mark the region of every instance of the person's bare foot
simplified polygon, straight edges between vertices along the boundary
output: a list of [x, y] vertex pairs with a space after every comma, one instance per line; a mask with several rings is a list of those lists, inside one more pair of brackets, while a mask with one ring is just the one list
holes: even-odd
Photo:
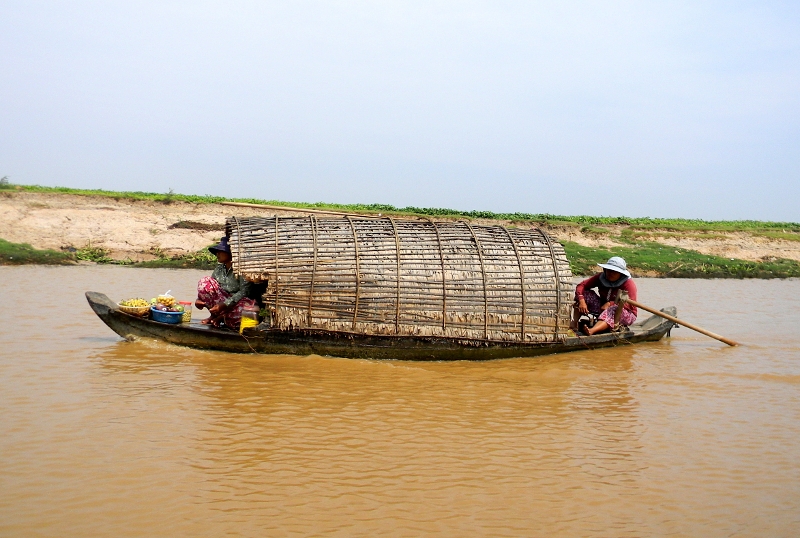
[[610, 327], [608, 323], [604, 321], [600, 320], [592, 327], [586, 330], [586, 334], [589, 336], [600, 333], [604, 332], [610, 329]]
[[223, 318], [223, 316], [211, 316], [205, 319], [201, 320], [201, 324], [212, 325], [218, 327], [221, 322], [222, 322]]

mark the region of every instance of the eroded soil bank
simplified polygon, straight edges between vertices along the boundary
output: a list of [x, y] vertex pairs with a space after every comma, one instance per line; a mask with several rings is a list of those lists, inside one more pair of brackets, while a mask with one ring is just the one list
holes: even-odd
[[[304, 211], [288, 211], [227, 206], [222, 204], [194, 203], [175, 201], [134, 200], [110, 197], [6, 190], [0, 193], [0, 238], [16, 243], [26, 243], [36, 248], [71, 251], [89, 246], [103, 250], [114, 260], [144, 261], [193, 253], [217, 241], [223, 233], [225, 217], [232, 216], [304, 215]], [[635, 230], [636, 237], [672, 248], [688, 249], [704, 254], [751, 261], [767, 261], [778, 258], [800, 261], [800, 241], [769, 237], [746, 231], [721, 231], [690, 233], [677, 233], [656, 229], [644, 230]], [[623, 225], [604, 226], [601, 230], [568, 223], [540, 225], [506, 221], [486, 221], [475, 222], [496, 223], [518, 226], [540, 226], [560, 241], [570, 241], [584, 246], [614, 248], [626, 245], [620, 238], [632, 232]]]

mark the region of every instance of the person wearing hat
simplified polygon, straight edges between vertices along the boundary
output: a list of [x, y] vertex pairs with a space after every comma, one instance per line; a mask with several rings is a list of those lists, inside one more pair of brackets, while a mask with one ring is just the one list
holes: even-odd
[[209, 308], [210, 317], [201, 322], [219, 327], [223, 322], [229, 328], [237, 329], [241, 320], [242, 310], [246, 307], [256, 306], [256, 302], [248, 296], [250, 289], [250, 284], [244, 277], [234, 274], [232, 270], [232, 256], [227, 237], [222, 237], [219, 244], [208, 248], [211, 253], [216, 255], [218, 263], [211, 276], [201, 278], [198, 284], [198, 294], [195, 305], [198, 309]]
[[[604, 270], [583, 281], [576, 286], [573, 319], [571, 328], [577, 332], [578, 328], [578, 317], [589, 313], [599, 316], [594, 326], [582, 330], [583, 334], [590, 335], [614, 329], [614, 322], [617, 306], [615, 302], [620, 291], [626, 291], [630, 299], [637, 300], [637, 289], [624, 259], [615, 255], [603, 264], [597, 264]], [[629, 326], [636, 320], [638, 313], [636, 306], [625, 303], [620, 319], [620, 325]]]

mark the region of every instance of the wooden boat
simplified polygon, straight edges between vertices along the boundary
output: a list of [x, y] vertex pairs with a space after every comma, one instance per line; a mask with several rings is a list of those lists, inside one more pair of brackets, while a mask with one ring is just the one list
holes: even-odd
[[[176, 325], [157, 322], [124, 313], [104, 294], [90, 291], [85, 294], [91, 307], [104, 323], [126, 340], [149, 338], [192, 348], [244, 353], [316, 355], [352, 358], [412, 360], [483, 360], [535, 356], [639, 343], [659, 340], [669, 333], [674, 323], [654, 315], [635, 324], [624, 332], [578, 337], [565, 336], [554, 342], [488, 341], [480, 339], [434, 336], [374, 335], [306, 328], [302, 329], [260, 328], [246, 329], [243, 334], [230, 330], [214, 328], [197, 322]], [[676, 308], [670, 307], [661, 311], [675, 317]]]
[[149, 337], [188, 347], [228, 351], [407, 360], [480, 360], [541, 355], [661, 339], [674, 324], [659, 317], [650, 318], [622, 332], [577, 338], [568, 330], [574, 292], [573, 278], [563, 247], [542, 230], [425, 219], [401, 219], [352, 215], [311, 217], [230, 217], [226, 223], [234, 272], [263, 287], [262, 301], [269, 313], [269, 322], [241, 333], [196, 324], [170, 325], [126, 315], [104, 295], [88, 291], [87, 298], [95, 311], [113, 331], [128, 339]]

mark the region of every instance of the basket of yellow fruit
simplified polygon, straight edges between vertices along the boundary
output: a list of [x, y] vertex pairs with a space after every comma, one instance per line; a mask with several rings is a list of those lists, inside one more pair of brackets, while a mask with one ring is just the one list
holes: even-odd
[[150, 310], [150, 303], [144, 299], [140, 298], [122, 300], [118, 304], [119, 310], [127, 314], [142, 317], [146, 316]]

